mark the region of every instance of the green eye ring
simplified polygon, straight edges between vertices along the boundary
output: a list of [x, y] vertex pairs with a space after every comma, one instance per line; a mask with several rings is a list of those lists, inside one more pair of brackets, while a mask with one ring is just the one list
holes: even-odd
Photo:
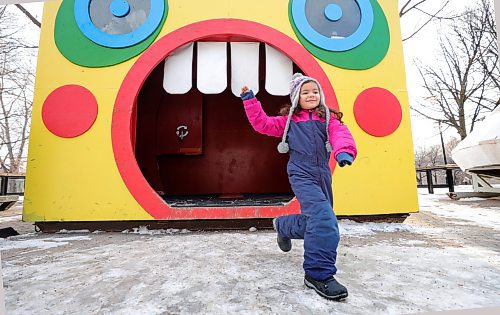
[[319, 59], [331, 65], [341, 68], [352, 70], [365, 70], [373, 67], [380, 63], [385, 57], [388, 51], [390, 44], [390, 35], [388, 23], [382, 8], [376, 0], [370, 0], [373, 10], [374, 21], [372, 29], [366, 40], [356, 47], [346, 51], [331, 51], [323, 49], [309, 42], [300, 32], [294, 22], [292, 12], [292, 0], [289, 1], [289, 15], [290, 23], [300, 43], [312, 54]]
[[129, 47], [115, 48], [102, 46], [95, 43], [82, 33], [75, 19], [75, 1], [67, 0], [63, 0], [56, 17], [54, 35], [56, 46], [63, 56], [72, 63], [85, 67], [105, 67], [118, 64], [130, 59], [140, 54], [152, 44], [160, 32], [165, 22], [168, 12], [168, 7], [167, 0], [165, 2], [163, 16], [155, 31], [149, 36], [142, 41]]

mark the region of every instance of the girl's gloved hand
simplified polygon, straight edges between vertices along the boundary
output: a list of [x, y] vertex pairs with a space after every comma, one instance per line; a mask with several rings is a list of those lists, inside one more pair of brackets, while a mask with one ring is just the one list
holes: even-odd
[[247, 86], [243, 86], [241, 89], [241, 93], [240, 96], [242, 100], [247, 100], [251, 99], [255, 97], [253, 91], [248, 88]]
[[340, 167], [344, 167], [346, 165], [352, 165], [354, 157], [348, 153], [342, 152], [338, 154], [337, 153], [336, 159]]

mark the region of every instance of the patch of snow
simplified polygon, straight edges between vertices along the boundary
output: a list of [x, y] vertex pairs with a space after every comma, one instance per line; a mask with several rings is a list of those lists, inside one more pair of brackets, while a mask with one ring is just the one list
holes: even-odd
[[37, 232], [32, 232], [30, 233], [29, 233], [13, 236], [8, 237], [8, 240], [14, 240], [25, 239], [31, 237], [37, 237], [35, 236], [42, 234]]
[[0, 223], [7, 222], [17, 221], [21, 221], [22, 219], [22, 215], [14, 215], [12, 216], [0, 217]]
[[[10, 238], [6, 239], [0, 239], [0, 250], [3, 251], [14, 249], [19, 249], [34, 248], [42, 250], [70, 244], [68, 243], [72, 241], [76, 241], [91, 240], [91, 238], [87, 236], [74, 236], [76, 237], [54, 238], [26, 239], [22, 239], [18, 240]], [[25, 237], [27, 236], [23, 235]]]
[[396, 246], [386, 243], [381, 243], [376, 245], [362, 246], [347, 249], [347, 255], [339, 259], [342, 277], [349, 284], [355, 283], [362, 286], [361, 291], [355, 292], [350, 296], [348, 304], [357, 306], [361, 309], [371, 309], [370, 313], [385, 314], [418, 313], [418, 312], [473, 308], [489, 306], [499, 306], [500, 273], [495, 265], [489, 262], [468, 247], [464, 248], [447, 247], [443, 248], [411, 246]]
[[147, 226], [141, 226], [138, 228], [133, 228], [131, 232], [129, 229], [127, 229], [122, 231], [122, 234], [130, 234], [151, 235], [163, 235], [168, 234], [170, 235], [175, 234], [185, 234], [190, 232], [189, 230], [185, 229], [180, 230], [178, 229], [154, 229], [150, 230]]
[[401, 245], [402, 244], [411, 245], [423, 245], [428, 244], [428, 242], [420, 240], [400, 240]]
[[89, 233], [91, 232], [87, 229], [75, 230], [69, 230], [63, 229], [55, 233], [58, 234], [82, 234]]
[[339, 227], [341, 235], [352, 236], [361, 236], [370, 235], [381, 232], [387, 233], [400, 232], [412, 232], [413, 230], [412, 226], [402, 223], [396, 223], [374, 222], [367, 222], [359, 223], [348, 219], [339, 220]]
[[421, 211], [427, 211], [439, 216], [445, 217], [450, 219], [454, 219], [454, 223], [457, 224], [457, 219], [477, 225], [491, 228], [496, 230], [500, 230], [500, 201], [498, 202], [498, 206], [478, 208], [474, 206], [479, 201], [484, 201], [484, 199], [476, 198], [469, 198], [457, 201], [452, 200], [446, 195], [447, 189], [434, 190], [437, 192], [433, 195], [420, 194], [421, 189], [419, 189], [419, 203]]

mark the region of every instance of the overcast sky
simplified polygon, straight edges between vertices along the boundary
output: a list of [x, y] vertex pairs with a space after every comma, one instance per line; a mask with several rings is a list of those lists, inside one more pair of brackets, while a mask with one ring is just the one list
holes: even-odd
[[[425, 95], [425, 91], [421, 88], [422, 83], [417, 69], [413, 63], [417, 59], [426, 64], [432, 64], [436, 59], [437, 49], [439, 48], [438, 41], [438, 35], [444, 26], [443, 23], [436, 22], [425, 27], [421, 32], [411, 39], [404, 42], [404, 48], [408, 91], [411, 104], [416, 104], [421, 97]], [[435, 144], [439, 144], [439, 134], [437, 125], [421, 117], [417, 114], [413, 112], [411, 116], [413, 135], [413, 139], [415, 147]], [[403, 36], [411, 34], [416, 25], [425, 20], [425, 16], [416, 12], [404, 17], [405, 21], [402, 25]], [[19, 21], [26, 25], [27, 32], [26, 36], [30, 38], [32, 42], [37, 42], [39, 34], [39, 30], [31, 24], [28, 20], [23, 18]], [[473, 2], [470, 0], [453, 0], [447, 9], [448, 11], [457, 13], [463, 10], [468, 3]], [[42, 9], [43, 5], [40, 3], [33, 3], [24, 5], [38, 20], [42, 20]], [[445, 140], [451, 137], [457, 137], [455, 130], [450, 130], [445, 133]], [[431, 1], [432, 5], [438, 6], [443, 1]], [[18, 12], [18, 10], [11, 5], [12, 12]]]

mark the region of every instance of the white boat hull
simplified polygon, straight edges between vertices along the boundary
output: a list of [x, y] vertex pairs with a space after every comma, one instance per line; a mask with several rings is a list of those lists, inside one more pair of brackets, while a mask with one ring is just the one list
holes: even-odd
[[472, 132], [461, 142], [457, 146], [452, 152], [452, 157], [455, 162], [461, 169], [465, 171], [479, 174], [483, 173], [495, 176], [500, 176], [500, 107], [493, 112]]

